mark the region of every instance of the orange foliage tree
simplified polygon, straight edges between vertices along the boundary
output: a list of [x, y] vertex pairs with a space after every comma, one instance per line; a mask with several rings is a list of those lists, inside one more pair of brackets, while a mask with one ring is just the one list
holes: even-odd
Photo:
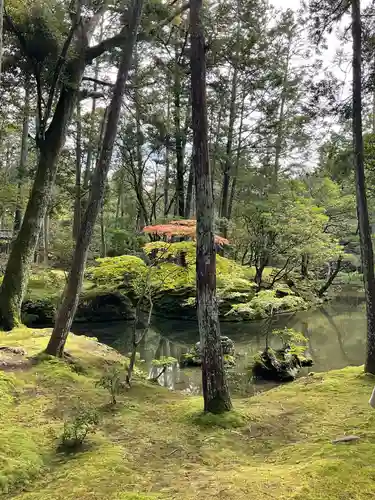
[[[176, 220], [163, 224], [143, 227], [143, 232], [150, 234], [156, 235], [162, 238], [163, 237], [170, 241], [173, 237], [179, 237], [177, 236], [192, 238], [190, 239], [195, 240], [196, 236], [196, 220]], [[215, 235], [215, 243], [220, 246], [227, 245], [230, 243], [227, 239], [217, 235]]]

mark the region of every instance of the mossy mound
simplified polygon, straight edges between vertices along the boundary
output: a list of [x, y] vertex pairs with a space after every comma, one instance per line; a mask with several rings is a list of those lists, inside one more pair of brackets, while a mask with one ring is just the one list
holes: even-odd
[[271, 311], [274, 314], [278, 314], [300, 310], [304, 310], [308, 307], [308, 303], [302, 298], [298, 296], [290, 290], [288, 293], [281, 293], [277, 290], [264, 290], [255, 295], [248, 303], [233, 305], [232, 309], [226, 314], [226, 319], [234, 321], [248, 320], [263, 319], [270, 315]]
[[[108, 393], [96, 384], [109, 362], [120, 362], [122, 356], [92, 340], [71, 335], [68, 341], [68, 352], [85, 369], [78, 373], [74, 365], [48, 358], [25, 370], [0, 373], [0, 494], [4, 500], [131, 500], [171, 499], [194, 500], [224, 497], [233, 500], [257, 499], [312, 500], [373, 500], [375, 490], [374, 481], [375, 451], [374, 434], [375, 412], [367, 403], [374, 384], [374, 379], [363, 375], [362, 368], [350, 368], [305, 378], [251, 398], [233, 399], [235, 411], [222, 415], [203, 414], [203, 398], [188, 396], [137, 380], [131, 389], [121, 397], [115, 409], [108, 407]], [[57, 453], [57, 443], [67, 417], [78, 404], [94, 408], [100, 413], [100, 422], [96, 433], [90, 436], [84, 450], [71, 456]], [[23, 329], [0, 335], [0, 345], [22, 346], [29, 354], [36, 354], [45, 347], [50, 332]], [[336, 438], [355, 434], [360, 440], [334, 445]]]
[[[124, 256], [112, 258], [98, 259], [97, 266], [89, 269], [86, 276], [94, 283], [93, 291], [105, 287], [113, 289], [120, 289], [134, 300], [139, 294], [145, 279], [148, 279], [153, 291], [153, 309], [156, 314], [172, 317], [187, 318], [194, 318], [196, 314], [195, 281], [195, 242], [181, 242], [175, 243], [155, 242], [145, 245], [145, 259], [134, 256]], [[253, 279], [254, 271], [250, 268], [242, 266], [234, 261], [217, 255], [217, 294], [220, 318], [228, 320], [246, 320], [265, 318], [269, 313], [269, 302], [274, 302], [274, 313], [307, 308], [307, 304], [303, 299], [295, 294], [286, 284], [280, 285], [274, 290], [261, 292], [256, 295]], [[145, 262], [148, 258], [153, 264], [149, 269]]]

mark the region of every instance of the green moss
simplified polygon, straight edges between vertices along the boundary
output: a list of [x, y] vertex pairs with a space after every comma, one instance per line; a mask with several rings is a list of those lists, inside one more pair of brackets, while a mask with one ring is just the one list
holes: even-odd
[[[352, 500], [370, 500], [374, 497], [375, 413], [367, 404], [374, 384], [374, 378], [362, 375], [362, 368], [352, 368], [308, 377], [251, 398], [234, 398], [235, 411], [221, 415], [202, 415], [202, 399], [172, 392], [136, 379], [131, 390], [120, 397], [116, 410], [108, 409], [108, 393], [95, 384], [109, 363], [124, 361], [120, 355], [90, 339], [71, 335], [68, 341], [68, 352], [86, 368], [84, 374], [77, 374], [71, 365], [48, 359], [26, 370], [0, 375], [0, 490], [4, 499], [34, 500], [132, 500], [171, 499], [194, 500], [224, 496], [233, 500], [257, 499], [330, 500], [345, 498]], [[101, 421], [97, 433], [89, 438], [85, 451], [70, 457], [56, 453], [57, 436], [61, 435], [64, 419], [79, 403], [100, 411]], [[1, 345], [21, 346], [33, 355], [42, 350], [47, 342], [50, 331], [19, 329], [10, 334], [0, 334]], [[330, 442], [341, 435], [357, 434], [361, 438], [357, 443], [334, 445]]]
[[271, 310], [275, 314], [306, 309], [308, 305], [306, 301], [289, 290], [287, 295], [280, 297], [277, 296], [277, 290], [264, 290], [255, 295], [249, 303], [234, 305], [232, 309], [228, 312], [226, 316], [232, 319], [244, 319], [248, 320], [265, 318], [271, 314]]

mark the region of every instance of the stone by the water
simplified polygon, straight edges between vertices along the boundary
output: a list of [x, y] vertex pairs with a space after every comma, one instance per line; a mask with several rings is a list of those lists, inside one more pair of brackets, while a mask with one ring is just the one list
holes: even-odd
[[[201, 359], [201, 355], [200, 342], [197, 342], [188, 353], [184, 354], [181, 358], [180, 363], [181, 367], [197, 366], [201, 366], [202, 362]], [[225, 336], [221, 336], [221, 342], [224, 358], [224, 362], [227, 367], [234, 366], [235, 362], [234, 356], [235, 354], [235, 346], [233, 341], [229, 337]]]
[[254, 378], [262, 380], [281, 382], [287, 382], [294, 381], [299, 372], [302, 367], [308, 367], [313, 365], [313, 361], [310, 359], [301, 359], [295, 354], [291, 353], [288, 347], [277, 350], [267, 349], [260, 354], [258, 359], [256, 359], [253, 365], [252, 370]]

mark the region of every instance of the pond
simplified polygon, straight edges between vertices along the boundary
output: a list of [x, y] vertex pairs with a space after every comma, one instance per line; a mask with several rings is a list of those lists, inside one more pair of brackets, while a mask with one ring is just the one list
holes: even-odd
[[[274, 321], [273, 328], [289, 327], [303, 333], [308, 340], [308, 354], [314, 359], [314, 365], [309, 371], [319, 372], [342, 368], [349, 365], [360, 365], [364, 363], [365, 347], [365, 331], [366, 327], [364, 298], [361, 294], [349, 293], [316, 309], [285, 315], [278, 316]], [[160, 368], [152, 368], [152, 360], [165, 356], [171, 356], [179, 359], [199, 338], [197, 322], [182, 321], [154, 318], [151, 328], [139, 347], [140, 355], [144, 361], [150, 376], [156, 376]], [[250, 380], [248, 367], [252, 358], [256, 352], [264, 348], [267, 328], [267, 322], [263, 321], [232, 323], [225, 322], [221, 324], [221, 333], [231, 338], [235, 343], [237, 358], [236, 367], [229, 371], [229, 379], [232, 391], [249, 395], [272, 386], [268, 385], [254, 385]], [[132, 323], [126, 322], [106, 323], [96, 324], [80, 324], [73, 327], [74, 332], [97, 337], [99, 341], [110, 345], [126, 355], [130, 350], [130, 344]], [[158, 379], [159, 383], [171, 389], [183, 391], [187, 393], [199, 393], [201, 388], [201, 376], [200, 369], [189, 368], [181, 369], [177, 364]]]

